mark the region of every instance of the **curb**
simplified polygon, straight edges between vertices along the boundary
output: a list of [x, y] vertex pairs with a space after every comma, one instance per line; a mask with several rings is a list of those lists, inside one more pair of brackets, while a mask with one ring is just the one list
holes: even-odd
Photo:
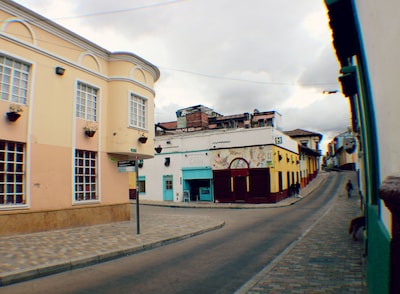
[[184, 240], [202, 234], [219, 229], [225, 226], [225, 222], [221, 221], [220, 225], [213, 226], [208, 228], [193, 232], [150, 243], [113, 251], [102, 253], [98, 255], [88, 256], [56, 264], [49, 264], [20, 271], [16, 271], [3, 274], [0, 278], [0, 287], [37, 278], [86, 267], [90, 266], [135, 254], [160, 247], [169, 244]]
[[[297, 246], [299, 242], [303, 240], [314, 228], [320, 221], [324, 219], [335, 206], [341, 195], [339, 194], [331, 200], [330, 200], [328, 209], [313, 223], [296, 239], [292, 243], [276, 256], [273, 260], [254, 276], [238, 289], [234, 294], [243, 294], [247, 293], [261, 281], [277, 264]], [[316, 187], [312, 187], [307, 193], [311, 193]], [[320, 183], [326, 181], [326, 177], [319, 182]], [[342, 179], [341, 185], [343, 185], [343, 181]]]
[[[234, 294], [243, 294], [247, 293], [273, 269], [286, 255], [290, 253], [295, 246], [303, 239], [304, 239], [313, 228], [329, 213], [333, 206], [332, 206], [322, 215], [309, 227], [302, 234], [280, 253], [265, 267], [263, 269], [236, 291], [235, 290]], [[337, 199], [336, 198], [331, 201], [336, 203]]]

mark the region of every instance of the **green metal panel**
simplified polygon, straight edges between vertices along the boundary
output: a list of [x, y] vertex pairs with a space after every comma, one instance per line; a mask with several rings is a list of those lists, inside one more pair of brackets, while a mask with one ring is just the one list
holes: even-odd
[[198, 179], [212, 179], [213, 176], [211, 167], [193, 167], [189, 168], [182, 168], [182, 172], [183, 180]]
[[378, 209], [378, 205], [370, 205], [368, 208], [368, 249], [367, 276], [369, 293], [374, 294], [378, 293], [383, 294], [390, 293], [390, 256], [391, 252], [390, 248], [391, 244], [391, 238], [389, 233], [379, 218]]

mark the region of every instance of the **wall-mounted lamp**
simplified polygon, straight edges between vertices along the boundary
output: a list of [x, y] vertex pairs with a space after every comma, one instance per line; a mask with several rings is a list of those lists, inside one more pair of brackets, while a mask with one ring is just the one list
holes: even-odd
[[166, 157], [165, 160], [164, 165], [168, 167], [170, 164], [170, 157]]
[[62, 75], [60, 76], [64, 75], [65, 71], [65, 69], [61, 67], [57, 66], [55, 69], [55, 73], [58, 75]]

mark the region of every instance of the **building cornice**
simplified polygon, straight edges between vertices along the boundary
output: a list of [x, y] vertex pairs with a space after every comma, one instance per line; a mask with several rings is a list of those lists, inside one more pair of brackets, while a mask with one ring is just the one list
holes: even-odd
[[0, 9], [17, 18], [22, 22], [26, 22], [41, 29], [66, 41], [81, 48], [84, 51], [88, 51], [108, 61], [119, 60], [129, 61], [139, 65], [153, 76], [155, 82], [160, 78], [160, 72], [157, 67], [146, 60], [133, 53], [127, 52], [114, 52], [109, 51], [79, 35], [29, 9], [10, 0], [2, 0], [0, 3]]
[[155, 90], [148, 86], [138, 81], [134, 80], [130, 78], [118, 76], [112, 76], [108, 78], [108, 81], [120, 81], [125, 82], [132, 83], [148, 91], [153, 95], [155, 95]]
[[111, 81], [120, 81], [132, 83], [148, 91], [153, 95], [155, 95], [155, 90], [152, 88], [140, 82], [130, 78], [126, 77], [114, 76], [110, 77], [106, 75], [100, 73], [96, 71], [93, 71], [82, 66], [78, 64], [65, 59], [59, 56], [31, 45], [31, 44], [15, 39], [8, 35], [0, 31], [0, 39], [3, 39], [11, 43], [13, 43], [19, 46], [27, 49], [36, 53], [43, 55], [56, 61], [65, 64], [69, 66], [97, 77], [108, 82]]

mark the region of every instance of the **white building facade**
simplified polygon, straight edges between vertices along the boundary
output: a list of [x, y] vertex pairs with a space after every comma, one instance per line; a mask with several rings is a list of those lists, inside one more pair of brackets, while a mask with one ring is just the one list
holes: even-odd
[[190, 132], [170, 135], [156, 136], [155, 145], [161, 148], [160, 153], [156, 153], [153, 159], [144, 160], [143, 166], [139, 170], [139, 181], [141, 185], [140, 197], [147, 200], [160, 201], [176, 201], [249, 202], [256, 203], [275, 202], [290, 195], [290, 186], [296, 182], [300, 182], [300, 167], [299, 150], [297, 142], [273, 127], [221, 129]]

